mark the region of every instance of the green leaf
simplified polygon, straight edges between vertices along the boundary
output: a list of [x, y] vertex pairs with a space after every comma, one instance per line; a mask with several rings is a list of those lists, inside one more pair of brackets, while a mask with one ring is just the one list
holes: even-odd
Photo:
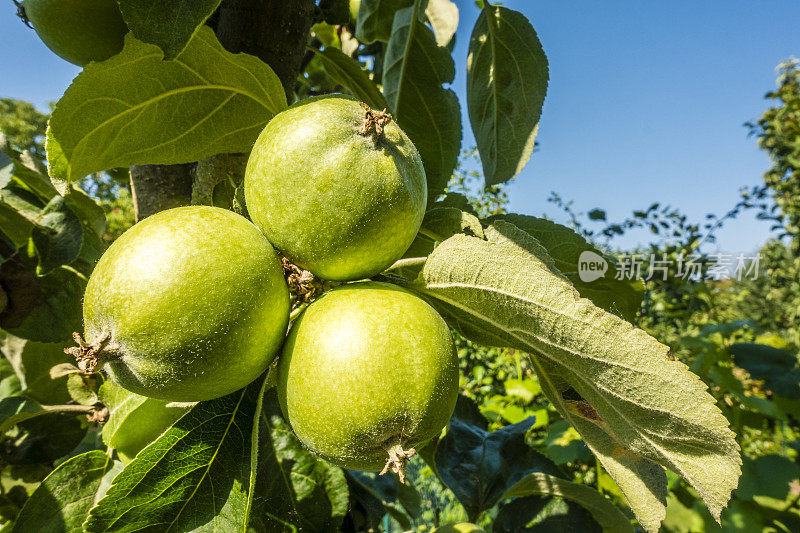
[[50, 464], [73, 451], [81, 442], [87, 434], [87, 429], [84, 416], [51, 413], [46, 416], [40, 416], [21, 421], [17, 425], [17, 431], [15, 435], [6, 439], [4, 447], [0, 451], [0, 459], [8, 464], [17, 465]]
[[[490, 217], [484, 222], [488, 225], [498, 220], [504, 220], [529, 234], [542, 244], [552, 258], [558, 271], [567, 277], [581, 296], [590, 300], [599, 307], [625, 319], [630, 322], [634, 322], [636, 314], [641, 304], [644, 294], [644, 283], [639, 280], [616, 279], [618, 271], [613, 259], [603, 253], [570, 228], [545, 219], [526, 215], [512, 214], [503, 214]], [[579, 271], [579, 264], [583, 253], [597, 254], [595, 259], [605, 261], [608, 265], [608, 269], [602, 277], [591, 281], [582, 281]]]
[[30, 496], [18, 516], [12, 531], [20, 533], [34, 531], [76, 533], [82, 532], [82, 525], [89, 511], [102, 495], [105, 488], [113, 477], [121, 470], [122, 463], [112, 461], [106, 454], [100, 451], [91, 451], [72, 458], [59, 465]]
[[0, 264], [0, 283], [5, 288], [8, 298], [8, 304], [5, 310], [0, 313], [0, 327], [13, 334], [30, 340], [42, 342], [58, 342], [68, 340], [73, 333], [82, 327], [82, 298], [87, 279], [82, 274], [64, 269], [56, 269], [46, 276], [38, 277], [24, 263], [18, 256], [13, 256]]
[[378, 40], [386, 42], [390, 40], [395, 13], [399, 10], [412, 5], [415, 0], [361, 0], [356, 25], [356, 38], [363, 43], [370, 43]]
[[518, 12], [501, 6], [491, 5], [487, 2], [476, 22], [470, 41], [467, 66], [467, 102], [470, 120], [481, 158], [486, 184], [493, 185], [506, 182], [519, 173], [530, 158], [533, 151], [541, 113], [547, 90], [549, 77], [548, 62], [535, 30], [525, 16]]
[[800, 479], [800, 467], [793, 461], [780, 455], [772, 454], [759, 457], [755, 459], [745, 458], [742, 468], [743, 472], [740, 484], [736, 492], [737, 498], [749, 500], [759, 496], [765, 496], [779, 500], [784, 500], [791, 495], [792, 489], [790, 485]]
[[492, 533], [533, 533], [568, 532], [579, 531], [583, 533], [602, 533], [603, 529], [586, 509], [578, 504], [561, 498], [553, 497], [528, 496], [514, 499], [501, 506], [492, 524]]
[[470, 520], [474, 521], [482, 512], [491, 508], [503, 497], [503, 493], [531, 472], [545, 472], [555, 475], [561, 475], [556, 466], [548, 459], [525, 443], [525, 435], [534, 422], [533, 417], [491, 433], [455, 416], [450, 421], [447, 434], [437, 445], [435, 460], [438, 472], [442, 480], [453, 492], [464, 507]]
[[530, 474], [521, 480], [503, 494], [502, 498], [511, 497], [521, 497], [533, 495], [550, 496], [557, 496], [578, 503], [589, 511], [597, 522], [608, 532], [633, 532], [633, 528], [630, 522], [625, 516], [613, 503], [591, 487], [570, 482], [544, 473], [539, 472]]
[[383, 68], [383, 91], [395, 120], [408, 135], [420, 153], [425, 169], [428, 182], [428, 198], [431, 203], [443, 191], [457, 163], [461, 145], [461, 115], [458, 99], [453, 91], [441, 86], [453, 82], [455, 71], [453, 60], [448, 50], [437, 45], [433, 32], [420, 19], [422, 0], [416, 0], [413, 6], [398, 11], [395, 16], [391, 36], [386, 49]]
[[22, 393], [22, 386], [19, 377], [8, 359], [4, 357], [0, 359], [0, 399], [16, 396]]
[[250, 472], [250, 433], [255, 405], [250, 389], [244, 389], [225, 397], [200, 403], [155, 441], [139, 453], [114, 480], [106, 495], [91, 511], [84, 525], [86, 532], [115, 531], [133, 531], [146, 528], [158, 528], [163, 531], [245, 531], [247, 525], [243, 521], [248, 499]]
[[325, 70], [332, 79], [349, 93], [371, 107], [380, 110], [388, 108], [388, 104], [376, 85], [369, 77], [358, 62], [335, 48], [327, 47], [323, 51], [315, 50], [316, 56], [321, 60]]
[[455, 234], [466, 234], [480, 238], [484, 238], [482, 225], [477, 217], [454, 207], [434, 207], [427, 211], [424, 217], [421, 229], [422, 234], [435, 241], [443, 241]]
[[790, 352], [769, 346], [758, 344], [738, 343], [730, 346], [729, 351], [733, 355], [736, 365], [746, 370], [756, 379], [763, 379], [767, 388], [778, 395], [792, 399], [800, 399], [800, 368], [798, 368], [798, 357]]
[[184, 50], [199, 26], [203, 24], [208, 17], [212, 15], [222, 0], [196, 0], [190, 3], [182, 2], [165, 2], [161, 0], [117, 0], [125, 22], [135, 37], [141, 41], [158, 46], [164, 53], [164, 60], [172, 60]]
[[271, 117], [286, 107], [284, 91], [275, 73], [256, 57], [245, 54], [231, 54], [223, 48], [210, 28], [202, 26], [185, 49], [174, 61], [162, 61], [164, 55], [158, 47], [140, 42], [128, 34], [123, 52], [106, 61], [89, 65], [73, 82], [56, 106], [50, 121], [50, 153], [53, 142], [57, 143], [56, 160], [51, 159], [51, 175], [58, 179], [73, 182], [90, 173], [110, 168], [147, 163], [171, 164], [192, 162], [218, 153], [249, 152], [257, 136]]
[[449, 0], [428, 0], [428, 4], [425, 13], [433, 29], [437, 43], [441, 46], [448, 46], [451, 42], [456, 32], [459, 20], [459, 13], [457, 5], [453, 2]]
[[[565, 420], [559, 420], [548, 427], [548, 432], [544, 442], [546, 455], [557, 464], [560, 465], [575, 462], [579, 460], [589, 463], [592, 459], [592, 455], [585, 443], [575, 429]], [[530, 384], [536, 382], [529, 380]]]
[[38, 220], [38, 225], [32, 230], [31, 239], [36, 249], [38, 258], [37, 275], [42, 276], [63, 265], [67, 265], [73, 262], [79, 255], [83, 241], [84, 231], [80, 220], [67, 205], [66, 201], [61, 196], [56, 196], [47, 204]]
[[271, 531], [277, 529], [282, 524], [294, 524], [302, 531], [336, 531], [348, 509], [349, 501], [347, 484], [342, 470], [323, 461], [303, 447], [281, 415], [275, 389], [266, 392], [262, 418], [265, 424], [259, 469], [259, 496], [264, 499], [263, 505], [267, 524], [272, 526]]
[[499, 221], [485, 230], [487, 241], [462, 235], [453, 236], [434, 250], [425, 264], [420, 278], [410, 286], [428, 298], [454, 327], [470, 339], [486, 345], [516, 348], [531, 354], [542, 388], [555, 407], [575, 426], [623, 491], [644, 528], [653, 532], [664, 515], [666, 488], [664, 474], [653, 462], [677, 472], [696, 489], [717, 519], [738, 480], [741, 462], [733, 433], [701, 381], [683, 364], [668, 357], [668, 348], [628, 323], [582, 299], [558, 271], [542, 244], [507, 222]]
[[37, 401], [21, 397], [12, 397], [0, 400], [0, 434], [2, 434], [18, 423], [47, 413]]

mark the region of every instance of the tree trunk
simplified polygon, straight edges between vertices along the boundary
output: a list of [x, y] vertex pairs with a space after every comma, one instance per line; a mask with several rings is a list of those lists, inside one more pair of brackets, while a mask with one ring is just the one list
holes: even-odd
[[[257, 56], [276, 72], [285, 90], [287, 101], [291, 103], [305, 48], [316, 8], [314, 0], [224, 0], [214, 18], [215, 31], [222, 45], [230, 52], [244, 52]], [[137, 222], [161, 210], [191, 204], [194, 163], [177, 165], [139, 165], [131, 168], [131, 186]]]

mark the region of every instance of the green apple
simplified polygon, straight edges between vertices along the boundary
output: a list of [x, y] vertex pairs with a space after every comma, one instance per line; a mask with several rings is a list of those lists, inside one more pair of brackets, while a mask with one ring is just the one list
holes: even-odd
[[288, 290], [277, 254], [264, 236], [244, 217], [223, 209], [206, 206], [168, 209], [139, 222], [113, 243], [100, 259], [88, 282], [84, 299], [84, 321], [86, 340], [82, 352], [87, 364], [100, 364], [118, 384], [135, 393], [168, 401], [191, 402], [219, 397], [244, 387], [264, 372], [278, 351], [286, 333], [290, 306]]
[[254, 222], [268, 238], [290, 261], [324, 279], [342, 281], [363, 279], [381, 272], [402, 256], [416, 236], [425, 211], [427, 196], [425, 173], [417, 150], [402, 130], [383, 113], [366, 109], [352, 98], [336, 95], [310, 98], [298, 103], [274, 117], [256, 141], [246, 169], [245, 192], [248, 211]]
[[278, 363], [278, 395], [282, 410], [297, 436], [306, 447], [333, 464], [347, 469], [377, 471], [388, 465], [400, 473], [407, 457], [439, 434], [452, 415], [458, 393], [459, 367], [450, 331], [441, 316], [426, 302], [408, 291], [389, 284], [374, 282], [363, 282], [341, 286], [328, 292], [308, 307], [293, 325]]

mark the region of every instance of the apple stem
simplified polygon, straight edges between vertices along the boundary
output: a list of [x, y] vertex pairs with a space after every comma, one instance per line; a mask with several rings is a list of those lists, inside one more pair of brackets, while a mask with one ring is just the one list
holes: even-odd
[[82, 374], [87, 375], [95, 373], [97, 366], [111, 358], [103, 352], [111, 338], [110, 332], [103, 332], [97, 340], [91, 344], [87, 344], [78, 332], [73, 332], [73, 338], [78, 346], [66, 348], [64, 352], [75, 357], [79, 368]]
[[403, 447], [403, 443], [399, 438], [396, 444], [387, 449], [388, 457], [387, 462], [380, 474], [383, 475], [391, 469], [394, 473], [398, 474], [399, 480], [402, 485], [405, 481], [405, 468], [408, 461], [416, 454], [416, 450], [413, 448], [406, 450]]
[[376, 143], [383, 138], [384, 130], [385, 126], [391, 122], [392, 117], [385, 108], [383, 111], [376, 111], [372, 109], [366, 103], [358, 102], [365, 111], [364, 119], [358, 131], [363, 136], [371, 135]]

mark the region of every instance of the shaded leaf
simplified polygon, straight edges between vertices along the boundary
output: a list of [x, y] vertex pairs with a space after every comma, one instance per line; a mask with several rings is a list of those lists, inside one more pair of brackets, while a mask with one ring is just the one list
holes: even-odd
[[12, 397], [0, 400], [0, 434], [4, 433], [18, 423], [47, 413], [45, 412], [40, 404], [34, 400], [22, 397]]
[[736, 365], [747, 370], [754, 379], [763, 379], [767, 388], [777, 394], [792, 399], [800, 399], [800, 368], [798, 368], [798, 357], [790, 352], [766, 345], [742, 343], [730, 345], [729, 351], [733, 355]]
[[393, 22], [396, 11], [412, 5], [415, 0], [361, 0], [356, 25], [356, 31], [355, 35], [358, 40], [364, 43], [369, 43], [379, 40], [384, 42], [389, 41], [391, 35]]
[[62, 269], [56, 269], [46, 276], [38, 277], [24, 263], [18, 256], [13, 256], [0, 264], [0, 282], [8, 297], [8, 304], [0, 314], [0, 327], [17, 336], [40, 342], [51, 342], [64, 341], [70, 338], [72, 333], [79, 330], [82, 324], [82, 298], [85, 287], [86, 279], [82, 274]]
[[123, 19], [133, 34], [138, 40], [156, 45], [164, 52], [164, 59], [169, 60], [173, 59], [184, 50], [197, 29], [214, 12], [222, 0], [196, 0], [190, 3], [184, 2], [165, 2], [161, 0], [118, 0]]
[[557, 464], [560, 465], [575, 462], [579, 460], [589, 463], [592, 459], [592, 455], [590, 451], [575, 429], [565, 420], [559, 420], [547, 428], [548, 430], [544, 443], [545, 447], [545, 454]]
[[100, 451], [91, 451], [72, 458], [59, 465], [30, 496], [20, 513], [12, 531], [21, 533], [31, 531], [77, 533], [82, 531], [82, 525], [90, 509], [99, 499], [110, 481], [121, 469], [121, 463], [112, 461], [106, 454]]
[[470, 520], [475, 520], [481, 512], [494, 506], [508, 489], [531, 472], [545, 472], [555, 475], [561, 475], [554, 463], [525, 444], [525, 434], [534, 422], [533, 417], [490, 433], [455, 416], [451, 419], [447, 434], [439, 443], [436, 452], [436, 466], [441, 479], [453, 492], [464, 507]]
[[457, 163], [461, 145], [461, 115], [458, 99], [453, 91], [442, 86], [453, 82], [455, 71], [453, 60], [448, 50], [437, 45], [433, 32], [420, 19], [422, 0], [416, 0], [413, 6], [398, 11], [395, 16], [391, 36], [386, 49], [383, 68], [383, 91], [394, 118], [412, 141], [420, 153], [425, 168], [428, 184], [428, 198], [431, 203], [443, 191]]
[[582, 533], [600, 533], [604, 530], [593, 518], [591, 514], [579, 505], [560, 498], [531, 496], [514, 499], [501, 507], [492, 525], [492, 533], [572, 533], [578, 531]]
[[388, 105], [383, 95], [375, 84], [369, 77], [358, 62], [335, 48], [328, 47], [321, 51], [315, 50], [316, 56], [320, 58], [325, 70], [332, 79], [349, 93], [371, 107], [380, 110], [388, 108]]
[[420, 231], [427, 237], [435, 241], [443, 241], [455, 234], [466, 234], [480, 238], [484, 238], [482, 225], [476, 216], [453, 207], [434, 207], [426, 212], [422, 224]]
[[620, 510], [615, 507], [613, 503], [591, 487], [567, 481], [541, 472], [528, 474], [506, 492], [502, 497], [520, 497], [533, 495], [546, 496], [557, 496], [577, 503], [589, 511], [593, 517], [606, 531], [615, 533], [628, 531], [633, 532], [633, 528], [630, 522]]
[[250, 471], [250, 434], [255, 404], [250, 387], [224, 397], [200, 403], [155, 441], [139, 453], [114, 480], [106, 495], [91, 511], [84, 525], [86, 532], [128, 531], [155, 527], [163, 531], [244, 531], [247, 525], [242, 522], [247, 506]]
[[[429, 257], [418, 280], [410, 286], [428, 298], [446, 318], [449, 324], [472, 340], [487, 345], [513, 348], [530, 353], [543, 390], [553, 404], [576, 428], [620, 486], [645, 529], [655, 531], [664, 514], [666, 484], [663, 473], [653, 462], [679, 473], [700, 493], [714, 517], [718, 517], [739, 477], [741, 463], [733, 433], [701, 381], [681, 363], [668, 358], [668, 348], [621, 319], [594, 306], [589, 300], [581, 299], [558, 271], [544, 247], [529, 235], [503, 220], [485, 229], [486, 241], [457, 234], [438, 246]], [[569, 390], [575, 393], [571, 398], [563, 395]]]
[[17, 432], [7, 440], [5, 445], [0, 451], [0, 459], [9, 464], [16, 465], [28, 465], [44, 463], [52, 463], [68, 454], [79, 445], [86, 435], [88, 429], [82, 422], [83, 416], [50, 413], [46, 416], [41, 416], [22, 421], [17, 426]]
[[46, 206], [38, 219], [38, 224], [33, 230], [31, 235], [32, 241], [36, 249], [38, 258], [37, 275], [42, 276], [63, 265], [67, 265], [73, 262], [79, 255], [83, 241], [84, 232], [80, 219], [71, 211], [63, 197], [56, 196]]
[[486, 184], [493, 185], [506, 182], [520, 172], [531, 156], [549, 80], [548, 62], [535, 30], [525, 16], [516, 11], [486, 2], [472, 32], [467, 65], [467, 102], [471, 124], [481, 157]]
[[223, 48], [210, 28], [202, 26], [185, 49], [174, 61], [162, 61], [164, 55], [158, 47], [140, 42], [128, 34], [123, 52], [105, 62], [89, 64], [73, 82], [57, 105], [50, 120], [48, 152], [51, 163], [51, 177], [71, 182], [96, 171], [145, 163], [170, 164], [192, 162], [217, 153], [248, 152], [268, 120], [286, 106], [284, 91], [275, 73], [256, 57], [245, 54], [231, 54]]
[[265, 394], [262, 419], [266, 426], [263, 432], [259, 470], [259, 497], [263, 497], [263, 511], [266, 515], [265, 522], [274, 529], [283, 524], [293, 524], [303, 531], [332, 531], [337, 529], [348, 509], [349, 501], [347, 483], [342, 470], [318, 458], [303, 447], [281, 415], [275, 391], [273, 388]]
[[792, 482], [797, 482], [800, 478], [800, 467], [793, 461], [776, 453], [759, 457], [755, 459], [745, 458], [742, 468], [742, 478], [736, 493], [738, 498], [750, 500], [757, 496], [765, 496], [780, 500], [784, 500], [790, 496]]

